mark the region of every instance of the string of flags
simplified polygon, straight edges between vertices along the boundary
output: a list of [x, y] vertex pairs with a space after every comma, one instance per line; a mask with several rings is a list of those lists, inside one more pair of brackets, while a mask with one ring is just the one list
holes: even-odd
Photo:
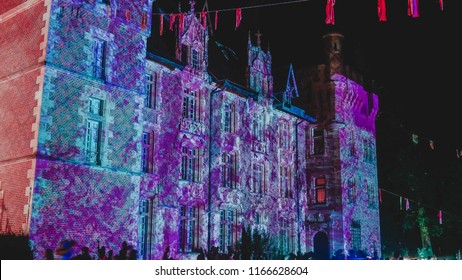
[[[403, 211], [403, 200], [404, 202], [404, 207], [405, 211], [407, 211], [411, 210], [410, 202], [411, 200], [393, 192], [386, 190], [382, 188], [379, 188], [379, 201], [382, 205], [383, 201], [382, 196], [382, 192], [385, 192], [395, 196], [399, 197], [399, 209]], [[443, 212], [447, 214], [451, 214], [444, 211], [441, 209], [436, 209], [427, 205], [422, 204], [423, 203], [415, 202], [420, 204], [420, 205], [424, 205], [426, 208], [430, 208], [434, 210], [438, 210], [436, 214], [436, 217], [438, 218], [438, 222], [441, 226], [443, 223]]]
[[[294, 0], [292, 1], [285, 1], [273, 3], [241, 7], [233, 8], [210, 10], [204, 10], [196, 14], [200, 17], [201, 23], [205, 27], [207, 23], [207, 14], [214, 14], [214, 21], [213, 27], [216, 31], [218, 27], [218, 16], [219, 12], [235, 11], [235, 30], [240, 26], [243, 16], [242, 10], [247, 9], [266, 7], [280, 5], [293, 4], [303, 2], [308, 2], [313, 0]], [[162, 35], [164, 30], [163, 22], [165, 16], [169, 16], [170, 30], [173, 30], [173, 25], [177, 19], [180, 26], [184, 22], [184, 14], [180, 9], [179, 13], [172, 13], [168, 14], [164, 13], [153, 13], [153, 15], [158, 15], [160, 18], [159, 34]], [[325, 24], [335, 25], [335, 8], [336, 0], [326, 0], [325, 13]], [[419, 0], [407, 0], [407, 13], [409, 17], [416, 18], [420, 16], [419, 9]], [[377, 0], [377, 6], [378, 20], [382, 22], [388, 21], [387, 20], [386, 0]], [[444, 4], [443, 0], [438, 0], [441, 12], [444, 10]], [[194, 12], [194, 1], [191, 1], [191, 10], [189, 13]], [[147, 19], [142, 19], [143, 23]]]
[[[419, 141], [419, 136], [420, 135], [413, 133], [411, 135], [411, 140], [415, 145], [419, 144], [420, 140]], [[427, 139], [428, 141], [428, 145], [431, 150], [435, 150], [435, 141], [432, 139]], [[456, 156], [458, 159], [462, 159], [462, 149], [459, 149], [455, 148]]]

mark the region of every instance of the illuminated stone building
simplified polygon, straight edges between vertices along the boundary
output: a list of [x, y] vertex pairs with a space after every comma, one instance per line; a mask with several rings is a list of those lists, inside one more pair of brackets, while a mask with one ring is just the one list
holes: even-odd
[[[310, 91], [298, 91], [294, 71], [290, 65], [284, 92], [273, 92], [272, 54], [262, 49], [259, 35], [254, 42], [249, 35], [246, 86], [225, 77], [218, 79], [209, 66], [209, 35], [193, 7], [175, 22], [175, 49], [172, 56], [146, 51], [152, 20], [152, 0], [114, 1], [92, 0], [18, 0], [0, 11], [0, 60], [5, 64], [0, 70], [0, 204], [0, 232], [29, 234], [36, 258], [42, 258], [46, 248], [55, 248], [61, 239], [75, 239], [79, 247], [102, 245], [117, 252], [124, 240], [138, 250], [138, 259], [160, 259], [168, 246], [171, 256], [178, 259], [195, 259], [200, 248], [217, 247], [222, 254], [237, 248], [244, 228], [271, 236], [267, 257], [313, 251], [318, 258], [328, 258], [338, 250], [359, 249], [380, 251], [380, 234], [377, 195], [377, 170], [375, 152], [375, 118], [378, 106], [377, 97], [334, 67], [335, 59], [317, 67], [317, 76], [296, 76], [310, 86]], [[334, 57], [341, 54], [341, 35], [330, 34], [325, 39]], [[313, 94], [315, 106], [296, 106], [294, 101], [306, 94]]]

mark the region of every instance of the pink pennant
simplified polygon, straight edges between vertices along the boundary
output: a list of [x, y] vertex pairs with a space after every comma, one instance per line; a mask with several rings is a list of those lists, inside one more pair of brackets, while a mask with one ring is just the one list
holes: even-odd
[[378, 11], [379, 21], [387, 21], [386, 14], [386, 5], [385, 0], [378, 0]]
[[217, 30], [218, 22], [218, 11], [216, 11], [215, 14], [214, 29]]
[[164, 18], [164, 16], [162, 13], [160, 16], [160, 23], [159, 32], [162, 37], [163, 34]]
[[434, 141], [433, 140], [429, 140], [429, 145], [432, 150], [434, 150]]
[[141, 25], [142, 30], [145, 30], [147, 27], [148, 17], [146, 12], [143, 12], [142, 16]]
[[130, 10], [127, 9], [125, 13], [126, 20], [129, 21], [130, 21], [132, 17], [131, 18], [131, 14]]
[[442, 12], [444, 9], [443, 5], [444, 6], [443, 4], [443, 0], [439, 0], [439, 2], [441, 10]]
[[442, 210], [439, 210], [438, 215], [439, 220], [439, 224], [442, 224], [442, 218], [443, 218], [442, 214]]
[[206, 18], [207, 12], [201, 12], [200, 14], [201, 22], [203, 27], [206, 28]]
[[170, 14], [170, 24], [169, 28], [172, 32], [173, 30], [174, 23], [176, 19], [176, 14]]
[[325, 23], [328, 24], [334, 25], [335, 24], [335, 20], [334, 11], [335, 0], [327, 0], [326, 4], [325, 13], [326, 11], [326, 16]]
[[183, 34], [182, 33], [184, 29], [184, 14], [178, 14], [179, 26], [179, 34]]
[[419, 13], [418, 0], [408, 0], [408, 16], [410, 16], [414, 18], [419, 17]]
[[409, 201], [410, 200], [406, 198], [406, 211], [410, 209]]
[[240, 25], [242, 18], [242, 10], [241, 8], [237, 8], [236, 11], [236, 19], [235, 28], [238, 28]]

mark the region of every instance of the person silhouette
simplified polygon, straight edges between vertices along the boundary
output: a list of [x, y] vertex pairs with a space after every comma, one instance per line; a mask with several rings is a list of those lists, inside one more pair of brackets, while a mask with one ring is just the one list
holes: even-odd
[[48, 249], [45, 250], [45, 252], [44, 256], [46, 260], [54, 260], [54, 257], [53, 250], [48, 248]]

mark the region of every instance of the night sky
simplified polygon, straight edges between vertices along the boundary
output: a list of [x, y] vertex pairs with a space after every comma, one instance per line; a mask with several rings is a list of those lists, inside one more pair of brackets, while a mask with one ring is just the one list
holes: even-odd
[[[432, 139], [442, 147], [451, 150], [454, 156], [456, 148], [462, 148], [462, 127], [459, 123], [462, 118], [460, 107], [462, 96], [458, 91], [457, 69], [460, 61], [460, 48], [457, 42], [460, 30], [455, 27], [461, 23], [456, 19], [456, 13], [461, 11], [455, 6], [458, 0], [444, 0], [444, 11], [440, 10], [438, 0], [420, 0], [420, 18], [412, 18], [407, 15], [407, 0], [387, 0], [387, 22], [378, 21], [376, 0], [337, 0], [335, 6], [335, 25], [325, 25], [325, 0], [292, 1], [298, 3], [252, 8], [247, 7], [287, 2], [291, 0], [208, 0], [208, 7], [210, 11], [230, 9], [219, 13], [218, 30], [210, 34], [212, 38], [234, 49], [244, 62], [246, 58], [245, 50], [249, 28], [253, 34], [259, 29], [262, 33], [262, 45], [265, 49], [269, 44], [273, 59], [273, 72], [275, 80], [275, 88], [284, 86], [288, 67], [291, 62], [295, 69], [320, 63], [321, 53], [321, 36], [329, 31], [341, 31], [354, 51], [357, 67], [366, 77], [375, 80], [382, 89], [380, 95], [381, 115], [393, 111], [397, 108], [402, 114], [403, 127], [410, 133], [416, 133], [427, 139]], [[165, 12], [178, 12], [178, 1], [160, 0], [158, 2]], [[240, 28], [234, 29], [235, 14], [233, 8], [242, 7], [242, 19]], [[201, 11], [204, 6], [204, 0], [196, 0], [196, 11]], [[188, 0], [181, 1], [183, 12], [188, 10]]]

